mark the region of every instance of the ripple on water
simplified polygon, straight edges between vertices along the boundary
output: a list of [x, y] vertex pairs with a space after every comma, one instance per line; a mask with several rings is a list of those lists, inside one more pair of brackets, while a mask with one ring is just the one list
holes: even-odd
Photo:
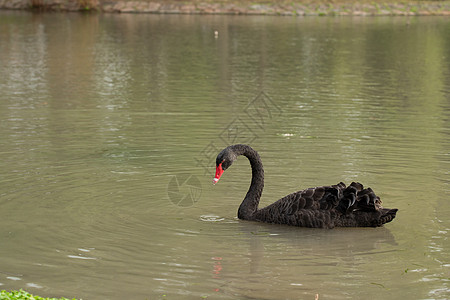
[[6, 278], [13, 281], [18, 281], [23, 280], [21, 278], [13, 276], [9, 276], [7, 277]]
[[98, 259], [94, 257], [90, 257], [79, 255], [68, 255], [67, 257], [76, 259], [89, 260], [96, 260]]
[[220, 222], [225, 221], [225, 218], [219, 216], [213, 215], [202, 215], [201, 217], [200, 215], [200, 220], [206, 222]]
[[32, 288], [42, 289], [44, 287], [38, 284], [34, 283], [29, 282], [31, 283], [27, 283], [26, 286]]

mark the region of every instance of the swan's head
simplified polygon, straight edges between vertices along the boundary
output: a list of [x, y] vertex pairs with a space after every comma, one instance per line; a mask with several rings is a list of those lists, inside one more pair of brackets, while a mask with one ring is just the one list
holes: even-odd
[[215, 176], [213, 180], [213, 184], [216, 184], [225, 170], [230, 167], [237, 157], [236, 153], [233, 151], [231, 147], [226, 147], [228, 148], [223, 149], [218, 155], [216, 159], [216, 171]]

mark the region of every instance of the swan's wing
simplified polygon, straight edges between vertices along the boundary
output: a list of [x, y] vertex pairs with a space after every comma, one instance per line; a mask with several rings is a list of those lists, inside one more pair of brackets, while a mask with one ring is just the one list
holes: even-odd
[[342, 182], [336, 185], [311, 188], [293, 193], [282, 198], [274, 203], [255, 212], [254, 219], [260, 221], [306, 227], [331, 228], [338, 226], [379, 226], [392, 220], [395, 216], [397, 209], [386, 209], [382, 208], [380, 198], [369, 188], [364, 188], [362, 184], [354, 182], [348, 186]]
[[348, 186], [341, 182], [335, 185], [311, 188], [296, 192], [288, 195], [280, 199], [274, 203], [268, 206], [272, 211], [276, 210], [279, 214], [290, 215], [294, 214], [300, 210], [306, 210], [304, 209], [326, 211], [335, 209], [341, 213], [346, 214], [356, 210], [365, 211], [376, 211], [381, 209], [381, 200], [375, 194], [371, 188], [364, 189], [362, 184], [354, 182]]

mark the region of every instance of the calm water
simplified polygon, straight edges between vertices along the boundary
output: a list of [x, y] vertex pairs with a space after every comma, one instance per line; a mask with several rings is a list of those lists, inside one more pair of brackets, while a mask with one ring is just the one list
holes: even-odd
[[[317, 293], [321, 299], [448, 299], [450, 295], [450, 202], [450, 18], [313, 18], [205, 16], [42, 14], [0, 12], [0, 289], [25, 289], [42, 296], [60, 296], [92, 299], [314, 299]], [[244, 222], [234, 217], [249, 184], [250, 168], [245, 158], [239, 159], [215, 187], [211, 185], [215, 156], [225, 145], [249, 142], [261, 155], [267, 172], [262, 206], [298, 189], [357, 180], [372, 187], [381, 197], [386, 207], [399, 208], [398, 218], [382, 228], [318, 230]]]

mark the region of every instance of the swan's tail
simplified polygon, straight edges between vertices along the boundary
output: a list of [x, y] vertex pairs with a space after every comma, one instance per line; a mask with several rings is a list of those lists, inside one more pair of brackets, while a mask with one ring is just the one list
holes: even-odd
[[387, 223], [392, 221], [396, 216], [398, 209], [392, 209], [385, 208], [381, 209], [381, 211], [382, 214], [379, 220], [379, 224], [376, 225], [379, 226], [380, 226]]

